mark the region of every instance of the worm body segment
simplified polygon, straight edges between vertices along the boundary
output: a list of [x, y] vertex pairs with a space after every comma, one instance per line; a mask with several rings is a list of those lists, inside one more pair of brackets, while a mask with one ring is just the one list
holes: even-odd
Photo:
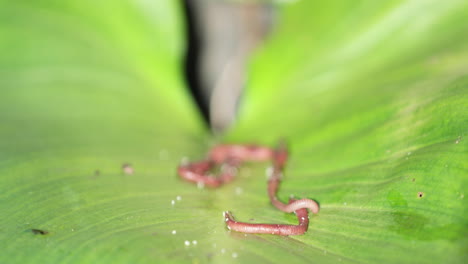
[[[282, 176], [282, 172], [286, 164], [288, 153], [285, 143], [281, 142], [276, 149], [255, 145], [228, 145], [224, 144], [213, 147], [210, 152], [207, 160], [183, 164], [178, 167], [178, 174], [185, 180], [205, 186], [216, 188], [233, 180], [242, 162], [251, 161], [263, 161], [272, 160], [273, 166], [268, 171], [269, 177], [267, 191], [271, 204], [281, 211], [289, 213], [293, 212], [298, 216], [299, 225], [273, 224], [258, 224], [241, 222], [235, 221], [231, 213], [227, 211], [223, 213], [225, 220], [228, 229], [245, 233], [272, 234], [285, 236], [290, 235], [299, 235], [303, 234], [307, 231], [309, 223], [309, 218], [307, 208], [311, 212], [315, 214], [319, 212], [319, 205], [313, 200], [304, 198], [296, 200], [292, 199], [286, 204], [280, 201], [277, 196], [277, 193]], [[220, 172], [217, 177], [211, 175], [210, 172], [214, 167], [221, 165]]]

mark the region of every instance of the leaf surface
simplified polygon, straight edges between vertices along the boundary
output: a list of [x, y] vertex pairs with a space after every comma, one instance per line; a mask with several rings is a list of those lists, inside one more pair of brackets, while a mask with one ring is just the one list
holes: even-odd
[[[468, 219], [464, 197], [467, 186], [467, 167], [466, 162], [468, 38], [468, 5], [463, 1], [352, 1], [299, 1], [278, 6], [278, 28], [251, 62], [250, 78], [238, 120], [222, 141], [274, 145], [280, 137], [289, 141], [291, 155], [279, 195], [283, 201], [291, 195], [316, 199], [321, 205], [320, 214], [312, 216], [308, 233], [302, 236], [247, 235], [227, 231], [221, 213], [230, 209], [239, 221], [296, 224], [295, 215], [280, 212], [271, 206], [266, 195], [265, 164], [247, 164], [233, 183], [216, 190], [202, 189], [178, 179], [175, 172], [181, 158], [202, 159], [213, 142], [185, 90], [181, 72], [184, 44], [181, 8], [175, 1], [1, 1], [0, 48], [0, 176], [0, 263], [202, 263], [206, 262], [223, 263], [462, 263], [467, 257]], [[134, 174], [126, 174], [121, 166], [130, 163]]]

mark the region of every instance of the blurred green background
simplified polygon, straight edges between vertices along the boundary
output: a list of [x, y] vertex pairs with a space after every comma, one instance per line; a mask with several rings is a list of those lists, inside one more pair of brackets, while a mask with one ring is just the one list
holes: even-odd
[[[467, 160], [468, 22], [468, 2], [455, 0], [345, 1], [283, 1], [275, 3], [278, 19], [269, 38], [253, 55], [248, 68], [248, 78], [236, 122], [222, 136], [214, 137], [204, 124], [184, 81], [182, 66], [185, 49], [185, 19], [180, 1], [110, 1], [68, 0], [12, 1], [0, 1], [0, 213], [0, 263], [302, 263], [464, 263], [468, 250], [468, 218], [464, 198], [467, 187]], [[282, 200], [291, 195], [311, 198], [320, 202], [321, 212], [311, 217], [309, 232], [301, 236], [246, 235], [226, 230], [221, 211], [231, 210], [240, 221], [296, 224], [294, 215], [279, 212], [270, 205], [266, 195], [265, 164], [248, 164], [233, 183], [216, 190], [200, 189], [177, 178], [176, 168], [182, 158], [201, 159], [215, 142], [258, 143], [272, 145], [282, 136], [290, 143], [291, 155], [279, 195]], [[129, 175], [121, 171], [124, 163], [130, 163], [135, 172]], [[34, 234], [32, 229], [46, 230], [48, 235]]]

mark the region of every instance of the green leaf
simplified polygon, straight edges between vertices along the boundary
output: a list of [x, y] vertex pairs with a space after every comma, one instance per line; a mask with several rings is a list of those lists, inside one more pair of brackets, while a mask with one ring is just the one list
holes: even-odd
[[[0, 100], [0, 237], [0, 263], [87, 263], [98, 262], [127, 263], [139, 260], [144, 262], [169, 259], [180, 260], [188, 256], [177, 254], [184, 248], [182, 236], [175, 237], [170, 232], [180, 224], [184, 210], [172, 211], [171, 201], [187, 187], [176, 178], [175, 169], [181, 157], [190, 153], [199, 153], [207, 133], [185, 89], [181, 76], [181, 63], [184, 50], [184, 36], [180, 5], [174, 1], [0, 1], [0, 85], [2, 92]], [[132, 176], [124, 174], [122, 168], [123, 163], [130, 163], [135, 172]], [[33, 233], [32, 229], [42, 230], [48, 234]]]
[[[2, 92], [0, 105], [0, 263], [200, 263], [312, 263], [360, 262], [365, 263], [462, 263], [467, 257], [468, 218], [464, 198], [467, 182], [466, 152], [468, 64], [468, 4], [463, 1], [301, 1], [280, 6], [278, 27], [265, 47], [260, 50], [251, 65], [250, 78], [238, 122], [226, 136], [226, 141], [274, 144], [282, 136], [290, 143], [291, 154], [279, 195], [285, 201], [290, 194], [320, 201], [321, 211], [312, 217], [308, 233], [301, 236], [246, 235], [226, 230], [221, 211], [231, 210], [239, 221], [295, 224], [295, 215], [282, 213], [271, 206], [266, 195], [265, 164], [247, 164], [233, 183], [216, 190], [200, 189], [177, 178], [175, 171], [181, 158], [201, 159], [209, 148], [210, 138], [184, 88], [180, 67], [184, 46], [181, 9], [177, 1], [77, 1], [0, 1], [0, 85]], [[124, 174], [123, 163], [131, 163], [134, 174]]]
[[[320, 249], [322, 255], [333, 253], [342, 258], [368, 263], [463, 263], [467, 258], [468, 217], [464, 198], [467, 188], [467, 146], [465, 138], [468, 127], [467, 101], [468, 81], [468, 24], [464, 22], [468, 16], [468, 3], [464, 1], [396, 1], [377, 2], [373, 1], [302, 1], [285, 7], [279, 18], [281, 22], [272, 39], [256, 57], [251, 66], [251, 76], [238, 124], [229, 134], [228, 140], [272, 143], [278, 138], [285, 137], [291, 145], [291, 156], [282, 187], [283, 200], [289, 194], [317, 199], [321, 205], [321, 212], [312, 218], [309, 234], [292, 238], [307, 251]], [[275, 238], [271, 252], [280, 252], [284, 246], [282, 238]], [[331, 258], [319, 263], [336, 263], [337, 259]], [[283, 251], [292, 250], [297, 246], [290, 244]], [[249, 217], [256, 217], [258, 213], [253, 212]]]

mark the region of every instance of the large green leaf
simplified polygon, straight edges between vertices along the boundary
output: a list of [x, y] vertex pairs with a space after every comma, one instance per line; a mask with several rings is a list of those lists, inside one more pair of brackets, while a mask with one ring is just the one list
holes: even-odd
[[[463, 262], [467, 257], [468, 218], [464, 197], [467, 187], [467, 147], [465, 137], [468, 127], [467, 99], [468, 85], [468, 3], [463, 1], [322, 1], [303, 1], [285, 8], [278, 31], [267, 46], [258, 54], [251, 67], [252, 71], [239, 122], [227, 138], [233, 141], [249, 140], [271, 142], [280, 137], [286, 137], [291, 144], [292, 155], [282, 188], [284, 200], [290, 193], [303, 197], [313, 197], [321, 203], [321, 213], [312, 219], [310, 232], [304, 236], [294, 237], [295, 242], [303, 245], [304, 250], [318, 249], [361, 262], [384, 263], [446, 263]], [[279, 249], [285, 246], [279, 237], [274, 242]]]
[[[221, 212], [230, 209], [240, 221], [295, 223], [294, 215], [281, 213], [269, 205], [263, 169], [266, 164], [249, 164], [232, 184], [216, 190], [199, 189], [176, 178], [175, 169], [181, 157], [202, 158], [209, 146], [209, 137], [182, 86], [180, 65], [184, 44], [181, 12], [177, 1], [62, 1], [0, 1], [0, 85], [2, 92], [0, 105], [0, 263], [96, 263], [163, 262], [334, 263], [339, 262], [428, 263], [461, 262], [467, 257], [468, 217], [463, 203], [467, 180], [465, 133], [467, 129], [466, 101], [468, 58], [468, 5], [463, 1], [302, 1], [280, 7], [278, 27], [268, 44], [255, 57], [239, 120], [224, 140], [272, 144], [284, 136], [291, 145], [291, 156], [279, 196], [285, 200], [290, 195], [313, 198], [321, 203], [321, 213], [312, 217], [309, 232], [302, 236], [245, 235], [226, 231]], [[133, 175], [123, 174], [121, 165], [128, 162], [136, 169]], [[30, 229], [47, 230], [48, 235], [34, 234]]]
[[[170, 214], [171, 199], [175, 199], [174, 191], [186, 188], [176, 178], [175, 169], [180, 157], [196, 150], [206, 137], [206, 133], [181, 81], [181, 62], [184, 49], [183, 27], [179, 3], [173, 1], [20, 1], [0, 1], [0, 88], [0, 213], [0, 263], [50, 263], [81, 262], [126, 263], [140, 259], [145, 260], [166, 259], [172, 255], [177, 260], [188, 256], [177, 254], [183, 247], [183, 237], [171, 235], [172, 229], [179, 227], [183, 210]], [[124, 175], [121, 168], [123, 163], [131, 163], [135, 171], [134, 175]], [[47, 235], [34, 234], [31, 229], [47, 230]]]

